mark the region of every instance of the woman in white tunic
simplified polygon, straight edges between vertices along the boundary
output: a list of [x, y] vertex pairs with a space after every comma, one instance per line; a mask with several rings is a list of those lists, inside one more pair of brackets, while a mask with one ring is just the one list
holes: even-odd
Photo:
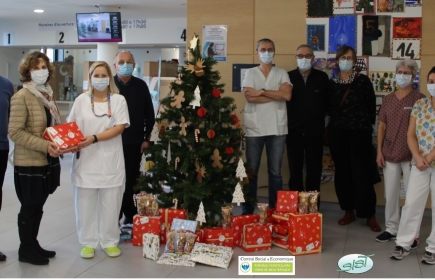
[[114, 82], [110, 67], [106, 62], [99, 61], [92, 64], [89, 71], [90, 91], [82, 94], [76, 99], [67, 121], [76, 122], [85, 137], [79, 145], [81, 149], [74, 158], [71, 176], [75, 201], [76, 223], [79, 240], [82, 245], [81, 257], [91, 259], [94, 255], [94, 250], [99, 243], [109, 257], [117, 257], [122, 253], [117, 246], [119, 241], [118, 219], [122, 201], [125, 179], [125, 172], [121, 133], [130, 123], [127, 105], [123, 96], [119, 94]]

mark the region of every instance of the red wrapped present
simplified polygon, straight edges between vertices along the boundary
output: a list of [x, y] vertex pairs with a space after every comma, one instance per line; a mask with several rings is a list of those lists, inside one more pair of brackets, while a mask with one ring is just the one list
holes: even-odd
[[283, 236], [287, 236], [289, 227], [284, 225], [278, 224], [274, 224], [272, 228], [273, 229], [273, 233], [275, 233]]
[[160, 216], [154, 217], [135, 215], [133, 218], [133, 223], [132, 244], [135, 246], [142, 246], [143, 244], [143, 234], [147, 233], [151, 233], [157, 235], [159, 235], [161, 223], [161, 218]]
[[64, 152], [75, 151], [77, 148], [78, 144], [82, 142], [80, 139], [84, 137], [82, 133], [75, 122], [70, 123], [62, 124], [51, 127], [47, 127], [43, 135], [43, 138], [56, 144], [60, 151]]
[[204, 230], [196, 230], [195, 235], [196, 233], [196, 237], [195, 242], [205, 243], [202, 241], [204, 240], [203, 236], [204, 238]]
[[284, 240], [288, 241], [286, 240], [288, 240], [288, 235], [280, 235], [276, 233], [273, 232], [272, 235], [272, 239], [274, 238], [278, 238]]
[[262, 225], [258, 223], [251, 224], [245, 225], [242, 233], [241, 248], [247, 252], [259, 251], [263, 250], [267, 250], [271, 249], [272, 233], [272, 224]]
[[266, 223], [273, 223], [273, 218], [272, 216], [276, 209], [277, 208], [269, 208], [271, 209], [267, 209], [267, 214]]
[[277, 211], [279, 212], [296, 213], [298, 208], [298, 191], [278, 191], [277, 195], [276, 210]]
[[273, 245], [284, 249], [288, 249], [288, 241], [289, 240], [276, 237], [272, 237], [272, 243]]
[[274, 223], [281, 224], [283, 222], [288, 222], [289, 220], [289, 214], [291, 213], [283, 212], [279, 212], [275, 211], [272, 215], [274, 222]]
[[234, 243], [235, 245], [240, 246], [241, 237], [243, 230], [244, 225], [247, 224], [258, 223], [259, 219], [259, 215], [251, 214], [248, 215], [234, 216], [231, 217], [231, 221], [232, 227], [234, 231], [233, 233], [234, 239]]
[[160, 229], [160, 244], [166, 244], [166, 232], [171, 229], [173, 219], [175, 218], [182, 219], [186, 219], [186, 210], [182, 209], [177, 209], [159, 208], [159, 214], [162, 218], [162, 221]]
[[288, 241], [288, 250], [292, 255], [311, 254], [320, 253], [322, 245], [322, 214], [318, 213], [306, 214], [300, 214], [290, 213], [289, 218], [290, 218], [291, 228], [289, 232]]
[[204, 231], [204, 243], [208, 244], [212, 244], [216, 245], [229, 247], [234, 248], [234, 233], [232, 228], [213, 227], [215, 228], [205, 228]]

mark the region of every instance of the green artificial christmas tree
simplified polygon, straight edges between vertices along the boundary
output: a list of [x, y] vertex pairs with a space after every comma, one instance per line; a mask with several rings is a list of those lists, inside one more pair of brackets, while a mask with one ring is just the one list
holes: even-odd
[[220, 73], [211, 68], [217, 63], [212, 57], [201, 58], [201, 46], [197, 35], [195, 34], [187, 53], [186, 66], [181, 69], [177, 80], [171, 83], [171, 91], [169, 95], [160, 101], [159, 113], [156, 119], [157, 126], [153, 131], [155, 138], [160, 139], [146, 150], [147, 160], [154, 163], [140, 179], [138, 184], [141, 190], [157, 195], [162, 204], [161, 207], [170, 207], [174, 198], [178, 199], [180, 207], [188, 211], [188, 219], [194, 220], [202, 200], [208, 226], [218, 226], [221, 215], [221, 207], [232, 202], [234, 190], [240, 180], [236, 175], [236, 171], [241, 154], [243, 136], [235, 110], [236, 106], [233, 98], [222, 96], [224, 85], [219, 83]]

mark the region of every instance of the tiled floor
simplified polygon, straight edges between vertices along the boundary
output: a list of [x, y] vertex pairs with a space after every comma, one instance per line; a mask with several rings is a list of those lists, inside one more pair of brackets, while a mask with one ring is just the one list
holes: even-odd
[[[0, 263], [0, 278], [32, 277], [37, 278], [171, 278], [238, 278], [238, 256], [257, 255], [284, 256], [289, 254], [284, 250], [274, 246], [272, 250], [246, 254], [241, 248], [235, 248], [233, 258], [228, 270], [197, 264], [195, 268], [190, 268], [158, 265], [154, 261], [142, 258], [140, 247], [135, 247], [128, 243], [119, 243], [123, 254], [117, 258], [110, 258], [98, 247], [94, 259], [83, 259], [78, 255], [81, 249], [76, 232], [72, 189], [70, 184], [69, 171], [71, 164], [71, 155], [67, 155], [62, 162], [62, 170], [61, 186], [48, 200], [45, 207], [39, 238], [41, 245], [57, 252], [56, 257], [50, 260], [50, 264], [46, 266], [35, 266], [25, 263], [18, 262], [17, 254], [19, 243], [16, 221], [20, 205], [15, 195], [12, 167], [8, 167], [3, 189], [3, 208], [0, 214], [0, 250], [7, 255], [7, 260]], [[379, 243], [375, 241], [376, 233], [371, 232], [365, 224], [365, 220], [358, 220], [347, 226], [341, 226], [336, 223], [342, 214], [337, 203], [322, 203], [321, 208], [323, 215], [323, 250], [321, 254], [296, 257], [296, 278], [310, 277], [324, 278], [351, 278], [355, 277], [366, 278], [424, 278], [435, 277], [435, 266], [420, 264], [421, 257], [424, 253], [425, 239], [430, 231], [431, 221], [430, 212], [426, 211], [423, 221], [421, 231], [422, 241], [418, 248], [402, 261], [394, 261], [389, 258], [389, 253], [395, 247], [395, 242]], [[337, 261], [346, 254], [376, 254], [372, 259], [375, 265], [371, 270], [363, 274], [350, 274], [337, 272]], [[383, 224], [383, 207], [378, 207], [378, 221]], [[240, 207], [236, 207], [234, 214], [240, 214]]]

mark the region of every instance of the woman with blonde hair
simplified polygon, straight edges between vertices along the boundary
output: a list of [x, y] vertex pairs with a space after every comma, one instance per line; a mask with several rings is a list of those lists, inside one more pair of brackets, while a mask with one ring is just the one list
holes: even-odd
[[58, 157], [61, 153], [55, 144], [42, 138], [44, 131], [48, 127], [60, 124], [60, 114], [53, 97], [53, 91], [47, 82], [53, 77], [54, 69], [47, 56], [37, 50], [27, 55], [19, 66], [20, 79], [24, 87], [11, 97], [10, 117], [8, 131], [10, 139], [15, 143], [14, 154], [14, 177], [16, 193], [21, 204], [21, 208], [18, 217], [18, 229], [20, 240], [20, 247], [18, 253], [19, 261], [39, 265], [45, 265], [49, 263], [48, 259], [55, 256], [57, 252], [44, 250], [39, 244], [37, 238], [43, 213], [43, 207], [48, 197], [60, 184], [60, 166]]
[[122, 253], [117, 246], [119, 242], [119, 236], [118, 219], [123, 195], [125, 179], [125, 172], [121, 133], [130, 123], [127, 105], [124, 97], [118, 93], [110, 67], [106, 62], [98, 61], [91, 65], [89, 72], [90, 90], [77, 98], [67, 119], [70, 123], [75, 121], [85, 137], [79, 145], [82, 150], [76, 153], [73, 162], [71, 177], [74, 192], [76, 219], [76, 224], [79, 240], [82, 246], [81, 258], [93, 258], [94, 250], [99, 243], [109, 257], [117, 257]]

